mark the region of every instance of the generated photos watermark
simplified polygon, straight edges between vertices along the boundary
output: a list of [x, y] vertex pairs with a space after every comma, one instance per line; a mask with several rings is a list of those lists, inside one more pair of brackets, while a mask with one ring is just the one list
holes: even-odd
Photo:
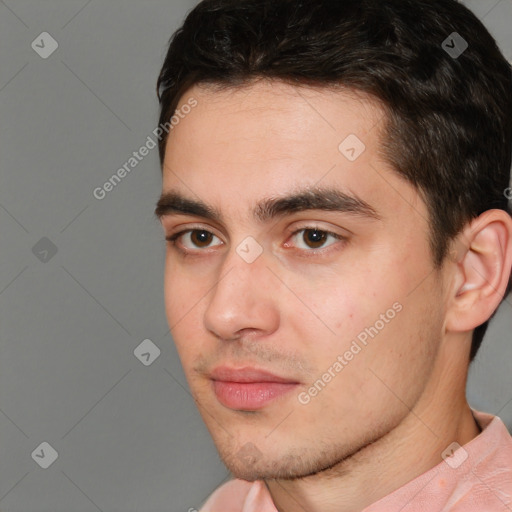
[[368, 345], [369, 338], [373, 339], [390, 323], [403, 308], [402, 303], [396, 302], [384, 313], [380, 314], [379, 318], [373, 325], [362, 330], [352, 341], [349, 349], [344, 352], [343, 355], [338, 355], [336, 359], [333, 363], [306, 391], [302, 391], [298, 396], [298, 400], [302, 405], [306, 405], [324, 389], [349, 363], [358, 354]]
[[[102, 186], [94, 188], [93, 195], [97, 200], [102, 200], [149, 154], [151, 150], [158, 146], [158, 142], [150, 135], [148, 135], [145, 142], [137, 151], [133, 151], [132, 154], [123, 164]], [[185, 118], [199, 102], [194, 98], [190, 97], [185, 104], [175, 111], [174, 115], [166, 123], [161, 123], [152, 131], [152, 135], [160, 142], [165, 134], [169, 134], [172, 129], [179, 124], [181, 120]]]

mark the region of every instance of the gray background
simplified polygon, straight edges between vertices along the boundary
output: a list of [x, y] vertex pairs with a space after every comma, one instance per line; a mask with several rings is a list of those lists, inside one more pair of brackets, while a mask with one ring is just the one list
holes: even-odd
[[[100, 186], [143, 145], [158, 123], [155, 85], [169, 37], [195, 2], [191, 0], [75, 0], [0, 0], [0, 226], [2, 257], [0, 261], [0, 510], [4, 512], [185, 511], [199, 506], [213, 489], [229, 477], [190, 397], [165, 318], [163, 292], [164, 240], [152, 211], [162, 185], [156, 147], [102, 201], [93, 197], [93, 189]], [[471, 406], [498, 415], [512, 428], [512, 377], [511, 366], [512, 298], [501, 306], [475, 363], [471, 366], [468, 392]], [[494, 34], [507, 58], [512, 60], [512, 0], [474, 0], [467, 3]], [[56, 51], [44, 60], [30, 45], [46, 30], [59, 43]], [[161, 350], [160, 356], [147, 366], [134, 356], [134, 350], [146, 338]], [[46, 470], [39, 465], [51, 455], [42, 443], [47, 441], [59, 456]]]

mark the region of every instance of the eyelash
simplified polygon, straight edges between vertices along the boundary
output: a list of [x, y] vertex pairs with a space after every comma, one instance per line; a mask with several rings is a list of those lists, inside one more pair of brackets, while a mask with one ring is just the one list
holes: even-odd
[[[197, 231], [203, 231], [216, 236], [216, 235], [203, 228], [197, 227], [181, 231], [167, 237], [165, 239], [171, 246], [185, 256], [194, 256], [199, 254], [187, 249], [183, 249], [177, 246], [177, 239], [187, 233]], [[334, 232], [319, 228], [318, 226], [305, 226], [294, 231], [288, 236], [293, 237], [297, 234], [303, 231], [317, 231], [323, 234], [329, 235], [339, 241], [344, 242], [348, 239], [346, 237]], [[299, 251], [307, 253], [305, 257], [314, 256], [327, 250], [330, 246], [330, 245], [326, 248], [322, 248], [309, 250], [303, 249], [299, 249]], [[200, 252], [205, 252], [201, 248], [196, 250]]]

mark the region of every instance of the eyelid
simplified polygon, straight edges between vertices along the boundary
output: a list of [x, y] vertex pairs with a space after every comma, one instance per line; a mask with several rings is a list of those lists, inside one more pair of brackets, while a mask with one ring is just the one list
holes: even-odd
[[321, 224], [322, 221], [308, 220], [303, 221], [297, 221], [292, 227], [287, 230], [288, 236], [296, 234], [299, 231], [306, 229], [316, 229], [323, 232], [330, 234], [336, 237], [347, 238], [353, 235], [353, 232], [345, 228], [338, 227], [337, 229], [342, 232], [340, 234], [329, 227], [323, 227]]

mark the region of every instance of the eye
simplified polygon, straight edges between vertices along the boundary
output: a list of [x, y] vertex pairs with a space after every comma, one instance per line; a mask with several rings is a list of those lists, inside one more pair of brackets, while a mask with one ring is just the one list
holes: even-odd
[[187, 249], [202, 249], [207, 248], [211, 242], [212, 238], [218, 238], [212, 233], [204, 229], [187, 229], [174, 234], [165, 239], [174, 246], [178, 246], [177, 242], [179, 238], [187, 236], [192, 245], [188, 247], [186, 244], [180, 243]]
[[[297, 230], [292, 233], [292, 238], [296, 237], [299, 233], [303, 232], [302, 236], [298, 238], [306, 245], [302, 247], [299, 246], [300, 249], [317, 249], [332, 246], [332, 243], [326, 246], [323, 246], [329, 237], [334, 238], [333, 243], [337, 240], [346, 240], [346, 237], [330, 231], [320, 229], [314, 226], [308, 226]], [[290, 244], [284, 244], [287, 246]]]
[[[292, 232], [291, 237], [299, 239], [299, 245], [286, 243], [283, 245], [287, 247], [294, 245], [308, 253], [315, 254], [317, 249], [321, 250], [334, 244], [336, 240], [345, 241], [346, 237], [330, 231], [320, 229], [316, 226], [307, 226]], [[169, 243], [179, 251], [183, 253], [194, 252], [194, 250], [206, 249], [214, 246], [211, 245], [214, 238], [219, 238], [209, 231], [201, 228], [192, 228], [175, 233], [165, 238]], [[325, 245], [329, 238], [333, 239], [331, 244]], [[304, 234], [300, 237], [296, 236], [302, 232]], [[182, 238], [188, 242], [179, 241]], [[222, 242], [216, 245], [222, 245]], [[302, 240], [302, 247], [300, 244]]]

